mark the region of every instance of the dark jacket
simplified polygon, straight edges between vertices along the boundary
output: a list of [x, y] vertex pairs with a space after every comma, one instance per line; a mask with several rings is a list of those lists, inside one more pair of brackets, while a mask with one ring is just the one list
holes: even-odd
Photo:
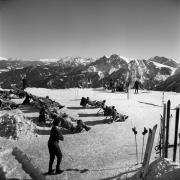
[[54, 141], [59, 142], [59, 140], [63, 141], [64, 139], [63, 135], [62, 134], [60, 128], [59, 130], [57, 126], [53, 126], [50, 132], [50, 135], [49, 142], [56, 142]]
[[137, 81], [135, 81], [134, 86], [136, 88], [140, 87], [139, 86], [139, 82]]

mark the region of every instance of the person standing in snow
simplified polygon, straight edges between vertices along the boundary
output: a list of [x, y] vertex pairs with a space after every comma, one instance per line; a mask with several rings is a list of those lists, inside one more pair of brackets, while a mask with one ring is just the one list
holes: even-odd
[[139, 84], [140, 83], [136, 80], [134, 84], [135, 91], [135, 95], [137, 93], [138, 95]]
[[48, 174], [51, 174], [55, 171], [52, 168], [55, 157], [55, 156], [57, 157], [56, 174], [60, 174], [64, 171], [60, 169], [60, 165], [62, 160], [62, 154], [59, 144], [59, 140], [63, 141], [64, 139], [64, 138], [61, 131], [58, 127], [59, 126], [60, 126], [61, 121], [57, 118], [55, 119], [54, 119], [52, 128], [50, 134], [50, 136], [48, 142], [48, 147], [50, 156], [49, 165]]
[[26, 76], [25, 74], [22, 78], [22, 89], [24, 90], [27, 86], [27, 81]]

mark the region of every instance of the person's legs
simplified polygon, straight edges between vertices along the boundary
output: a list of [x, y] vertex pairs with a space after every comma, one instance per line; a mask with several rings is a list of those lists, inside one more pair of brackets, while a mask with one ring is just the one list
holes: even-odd
[[86, 125], [85, 124], [82, 120], [77, 120], [77, 128], [80, 132], [81, 130], [82, 132], [83, 128], [87, 131], [89, 131], [91, 128]]
[[64, 172], [60, 169], [60, 165], [62, 160], [62, 152], [61, 151], [58, 143], [55, 143], [55, 154], [57, 158], [56, 172], [57, 173], [61, 173]]
[[48, 173], [52, 173], [53, 171], [53, 169], [52, 168], [55, 157], [54, 148], [53, 150], [53, 145], [52, 145], [48, 143], [49, 152], [50, 156], [49, 165]]

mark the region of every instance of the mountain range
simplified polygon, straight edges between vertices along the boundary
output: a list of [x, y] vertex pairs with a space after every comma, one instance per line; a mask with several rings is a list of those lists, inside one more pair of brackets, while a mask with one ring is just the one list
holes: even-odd
[[48, 59], [36, 61], [32, 61], [14, 60], [0, 59], [0, 84], [2, 88], [10, 88], [14, 84], [21, 85], [21, 76], [25, 74], [27, 75], [28, 86], [33, 87], [56, 88], [65, 88], [76, 87], [86, 83], [92, 84], [92, 87], [99, 87], [103, 84], [107, 82], [111, 79], [119, 79], [124, 82], [129, 79], [131, 83], [131, 87], [133, 87], [134, 82], [137, 78], [139, 80], [145, 89], [158, 90], [170, 90], [180, 92], [180, 71], [180, 64], [175, 61], [175, 60], [163, 57], [156, 56], [148, 59], [129, 59], [125, 57], [115, 54], [108, 57], [104, 56], [97, 59], [77, 57], [67, 57], [59, 59], [52, 61], [48, 61]]

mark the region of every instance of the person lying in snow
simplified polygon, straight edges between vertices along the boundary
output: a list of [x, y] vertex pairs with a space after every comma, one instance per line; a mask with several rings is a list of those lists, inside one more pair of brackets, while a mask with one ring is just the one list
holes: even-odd
[[91, 106], [96, 106], [96, 100], [93, 101], [89, 99], [91, 98], [87, 97], [87, 104]]
[[53, 111], [55, 112], [50, 112], [50, 116], [51, 116], [53, 120], [59, 119], [61, 122], [61, 127], [69, 130], [74, 133], [81, 132], [84, 128], [87, 131], [89, 131], [91, 128], [86, 125], [85, 124], [82, 120], [78, 119], [75, 119], [65, 113], [57, 113], [57, 111]]
[[120, 121], [124, 121], [129, 117], [127, 116], [117, 112], [117, 109], [116, 111], [115, 106], [108, 106], [104, 105], [102, 108], [104, 111], [104, 116], [105, 116], [109, 117], [108, 116], [113, 120], [110, 122], [116, 121], [114, 122]]
[[96, 107], [100, 107], [100, 108], [104, 107], [104, 106], [106, 102], [106, 100], [102, 100], [104, 101], [96, 101]]
[[61, 109], [65, 106], [63, 105], [62, 105], [59, 103], [50, 99], [49, 96], [46, 96], [46, 98], [42, 97], [40, 97], [33, 95], [29, 94], [31, 95], [31, 99], [32, 99], [34, 104], [37, 108], [41, 109], [42, 107], [43, 106], [49, 109], [49, 108], [53, 108], [57, 107], [57, 108]]
[[0, 99], [0, 109], [3, 110], [10, 110], [18, 108], [19, 104], [17, 104], [14, 102], [9, 100], [8, 102], [8, 100], [4, 100]]
[[7, 91], [3, 90], [0, 90], [0, 98], [4, 100], [10, 100], [11, 99], [12, 91], [11, 90]]
[[90, 98], [88, 97], [86, 98], [82, 97], [80, 104], [82, 106], [86, 107], [87, 105], [91, 105], [89, 106], [100, 108], [105, 105], [106, 100], [100, 101], [93, 100], [95, 101], [90, 100]]
[[123, 122], [129, 117], [126, 115], [124, 115], [120, 113], [118, 113], [116, 109], [114, 109], [112, 117], [112, 123], [113, 121], [116, 122]]
[[59, 107], [57, 108], [61, 109], [65, 106], [63, 105], [61, 105], [61, 104], [50, 99], [49, 96], [46, 96], [46, 98], [41, 97], [37, 98], [40, 100], [38, 101], [42, 101], [40, 102], [49, 107]]

